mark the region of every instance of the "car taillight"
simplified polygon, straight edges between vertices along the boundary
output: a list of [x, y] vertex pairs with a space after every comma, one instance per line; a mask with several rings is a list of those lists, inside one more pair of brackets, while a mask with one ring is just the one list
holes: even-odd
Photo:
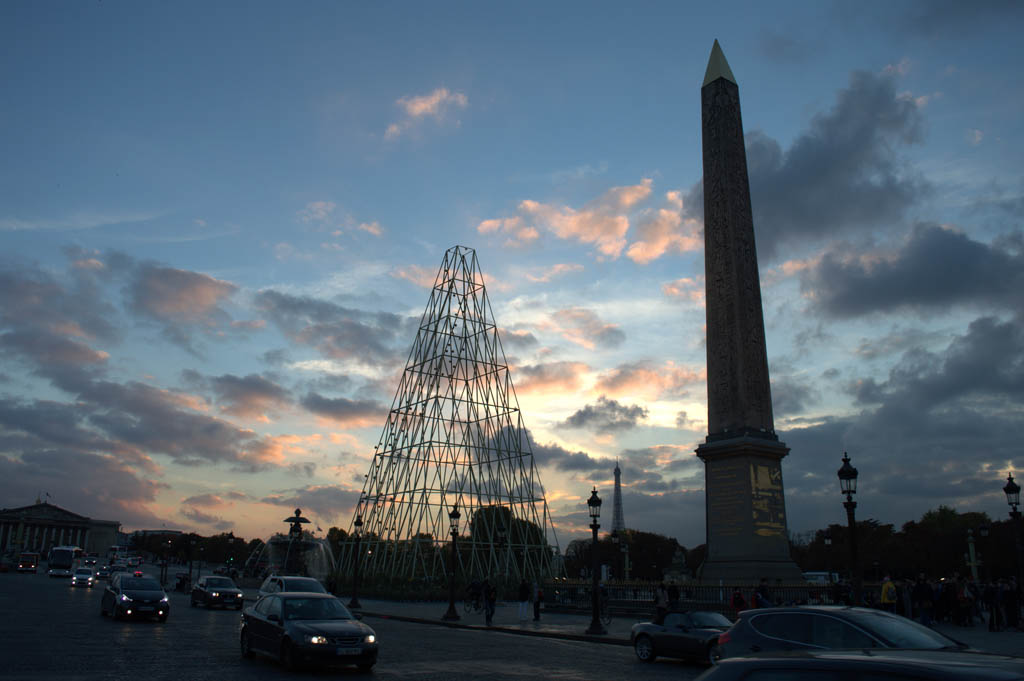
[[731, 639], [731, 634], [727, 631], [722, 633], [718, 637], [718, 645], [722, 645], [728, 643]]

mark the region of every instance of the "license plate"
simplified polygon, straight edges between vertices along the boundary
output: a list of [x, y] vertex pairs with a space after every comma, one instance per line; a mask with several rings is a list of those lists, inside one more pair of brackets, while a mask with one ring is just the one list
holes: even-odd
[[362, 653], [361, 648], [346, 648], [340, 647], [336, 649], [336, 655], [358, 655]]
[[155, 609], [154, 608], [149, 606], [141, 606], [136, 609], [140, 612], [151, 612]]

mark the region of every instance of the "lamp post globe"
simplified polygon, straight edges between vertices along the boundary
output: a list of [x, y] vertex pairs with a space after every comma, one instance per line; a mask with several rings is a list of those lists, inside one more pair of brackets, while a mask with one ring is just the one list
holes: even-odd
[[862, 605], [862, 578], [860, 570], [857, 542], [855, 511], [857, 503], [852, 499], [857, 490], [858, 470], [850, 464], [848, 454], [844, 451], [843, 464], [837, 473], [840, 482], [841, 492], [846, 498], [843, 504], [846, 510], [850, 535], [850, 566], [853, 601], [854, 605]]
[[353, 556], [353, 581], [352, 596], [348, 605], [351, 608], [361, 608], [361, 604], [358, 599], [358, 589], [359, 571], [361, 559], [361, 532], [363, 525], [361, 514], [358, 514], [353, 524], [353, 533], [355, 538], [355, 542]]
[[588, 511], [592, 521], [590, 526], [593, 534], [592, 541], [592, 621], [585, 633], [593, 635], [603, 635], [607, 633], [600, 620], [599, 566], [598, 551], [598, 535], [600, 511], [602, 501], [597, 493], [596, 487], [594, 487], [591, 496], [587, 501]]
[[458, 509], [458, 504], [455, 503], [448, 515], [450, 523], [451, 545], [451, 554], [449, 568], [449, 606], [447, 612], [443, 615], [442, 619], [446, 621], [458, 621], [460, 617], [457, 612], [455, 605], [455, 573], [456, 561], [457, 539], [459, 528], [459, 522], [461, 515]]

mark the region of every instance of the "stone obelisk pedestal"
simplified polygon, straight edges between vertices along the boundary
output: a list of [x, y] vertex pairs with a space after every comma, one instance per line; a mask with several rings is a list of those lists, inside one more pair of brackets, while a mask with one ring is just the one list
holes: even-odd
[[760, 289], [738, 87], [716, 39], [701, 90], [705, 217], [705, 266], [707, 334], [708, 438], [696, 451], [706, 467], [707, 556], [701, 570], [701, 581], [801, 580], [800, 568], [790, 559], [782, 477], [781, 460], [790, 450], [777, 439], [774, 429]]

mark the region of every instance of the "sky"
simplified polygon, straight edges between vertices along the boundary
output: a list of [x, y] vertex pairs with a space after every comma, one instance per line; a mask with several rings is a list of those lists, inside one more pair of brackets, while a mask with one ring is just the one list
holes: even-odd
[[167, 528], [267, 537], [296, 506], [320, 528], [348, 526], [445, 249], [459, 244], [476, 250], [561, 546], [586, 534], [588, 492], [596, 484], [610, 525], [613, 469], [621, 464], [626, 526], [673, 536], [688, 548], [704, 542], [704, 473], [694, 451], [707, 435], [705, 358], [700, 88], [713, 41], [718, 38], [741, 91], [776, 429], [791, 451], [782, 463], [790, 533], [846, 522], [836, 475], [844, 451], [860, 471], [857, 516], [900, 525], [941, 504], [1005, 517], [1004, 479], [1024, 466], [1024, 206], [1021, 2], [908, 1], [851, 3], [518, 2], [514, 3], [3, 2], [0, 9], [0, 506], [15, 507], [43, 499], [83, 515], [120, 521], [126, 530]]

